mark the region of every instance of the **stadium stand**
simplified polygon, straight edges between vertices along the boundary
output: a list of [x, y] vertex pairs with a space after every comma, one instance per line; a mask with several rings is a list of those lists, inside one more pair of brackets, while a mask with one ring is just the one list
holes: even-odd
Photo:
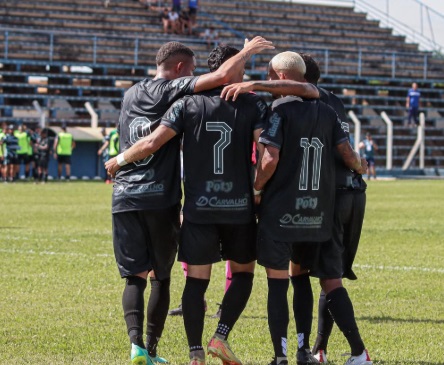
[[[349, 110], [353, 110], [362, 122], [363, 132], [370, 131], [381, 148], [376, 161], [379, 166], [385, 164], [385, 128], [379, 115], [384, 110], [394, 122], [394, 167], [401, 167], [416, 138], [415, 130], [406, 126], [405, 96], [412, 82], [417, 82], [421, 91], [422, 111], [426, 116], [426, 166], [436, 168], [444, 165], [444, 59], [429, 52], [420, 51], [417, 44], [407, 43], [404, 37], [393, 35], [391, 29], [381, 28], [378, 21], [368, 19], [366, 14], [345, 6], [324, 6], [283, 2], [202, 0], [200, 4], [197, 30], [195, 36], [167, 35], [163, 34], [158, 10], [147, 10], [139, 1], [123, 0], [106, 7], [101, 0], [82, 1], [78, 0], [9, 1], [1, 0], [0, 15], [0, 64], [0, 121], [36, 123], [38, 115], [32, 103], [36, 99], [44, 109], [50, 125], [88, 126], [91, 119], [83, 104], [90, 102], [99, 115], [100, 126], [111, 126], [117, 120], [122, 96], [126, 89], [155, 70], [155, 55], [160, 45], [167, 41], [178, 40], [192, 47], [196, 54], [198, 65], [197, 74], [206, 70], [207, 46], [198, 33], [209, 24], [217, 29], [220, 41], [241, 47], [244, 37], [250, 38], [259, 34], [273, 41], [279, 51], [291, 49], [311, 53], [319, 62], [323, 71], [322, 85], [339, 96]], [[265, 78], [270, 53], [256, 56], [246, 72], [249, 78]]]

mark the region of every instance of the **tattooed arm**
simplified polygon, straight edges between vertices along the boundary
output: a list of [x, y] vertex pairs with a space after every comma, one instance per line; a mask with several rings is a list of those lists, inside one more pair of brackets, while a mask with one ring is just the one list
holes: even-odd
[[314, 98], [316, 99], [320, 97], [317, 87], [312, 84], [308, 83], [299, 82], [287, 79], [287, 80], [254, 81], [231, 84], [226, 86], [221, 93], [221, 97], [227, 100], [231, 98], [235, 101], [239, 94], [246, 93], [253, 91], [263, 91], [268, 92], [274, 95], [292, 95], [307, 98]]

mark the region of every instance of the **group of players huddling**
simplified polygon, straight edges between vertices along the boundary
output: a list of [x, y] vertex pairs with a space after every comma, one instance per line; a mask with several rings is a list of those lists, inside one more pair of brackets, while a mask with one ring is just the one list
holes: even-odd
[[[367, 170], [367, 164], [350, 146], [343, 105], [334, 95], [315, 86], [320, 76], [318, 65], [309, 55], [287, 52], [277, 54], [269, 63], [269, 80], [242, 83], [245, 64], [252, 55], [275, 47], [261, 36], [246, 42], [242, 51], [222, 44], [211, 52], [208, 59], [210, 73], [197, 77], [193, 77], [196, 61], [192, 50], [176, 41], [161, 46], [156, 58], [157, 72], [155, 78], [142, 80], [125, 93], [119, 122], [120, 154], [105, 163], [106, 170], [115, 177], [112, 205], [114, 251], [120, 274], [126, 281], [122, 300], [124, 315], [131, 344], [131, 360], [133, 364], [142, 365], [168, 362], [157, 354], [157, 346], [163, 330], [170, 302], [170, 274], [177, 252], [179, 260], [189, 265], [182, 301], [184, 324], [189, 347], [190, 365], [205, 365], [205, 351], [202, 342], [205, 315], [204, 296], [210, 280], [212, 263], [229, 259], [233, 279], [223, 298], [219, 323], [207, 347], [208, 354], [220, 358], [224, 365], [242, 365], [241, 361], [229, 348], [228, 337], [246, 305], [252, 291], [255, 262], [265, 267], [268, 280], [268, 323], [274, 351], [273, 365], [287, 364], [287, 330], [289, 322], [287, 295], [290, 279], [294, 288], [293, 307], [298, 339], [297, 364], [327, 363], [327, 344], [334, 320], [350, 344], [351, 356], [345, 364], [364, 365], [372, 364], [359, 333], [350, 300], [341, 278], [357, 279], [351, 268], [359, 240], [365, 204], [365, 184], [360, 176]], [[319, 277], [322, 290], [319, 305], [319, 320], [318, 336], [311, 352], [309, 341], [312, 323], [313, 297], [309, 276]], [[180, 171], [180, 151], [183, 147], [184, 179], [183, 223], [180, 227], [181, 181]], [[147, 308], [146, 343], [143, 339], [145, 310], [144, 294], [149, 276], [151, 291]], [[253, 90], [271, 92], [276, 98], [270, 108]], [[253, 141], [258, 149], [257, 173], [252, 167], [251, 157]]]

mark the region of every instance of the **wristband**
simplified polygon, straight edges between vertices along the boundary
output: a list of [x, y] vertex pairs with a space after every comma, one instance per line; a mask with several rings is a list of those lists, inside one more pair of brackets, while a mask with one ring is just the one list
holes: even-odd
[[262, 194], [263, 190], [256, 190], [253, 186], [253, 192], [254, 196], [258, 196]]
[[122, 167], [123, 166], [127, 165], [128, 163], [124, 158], [124, 153], [119, 154], [116, 158], [117, 160], [117, 164]]

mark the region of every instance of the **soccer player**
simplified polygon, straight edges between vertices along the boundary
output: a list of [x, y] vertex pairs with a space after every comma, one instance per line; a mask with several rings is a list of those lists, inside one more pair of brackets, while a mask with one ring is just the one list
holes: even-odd
[[18, 163], [18, 159], [17, 152], [20, 148], [18, 138], [14, 134], [14, 125], [12, 124], [6, 128], [6, 133], [2, 140], [1, 139], [0, 144], [3, 148], [5, 153], [3, 164], [4, 163], [5, 168], [4, 172], [5, 172], [4, 177], [5, 181], [13, 182], [15, 177], [16, 170], [16, 166]]
[[[165, 115], [156, 131], [123, 153], [124, 161], [133, 162], [150, 155], [166, 142], [183, 134], [185, 203], [179, 255], [179, 260], [188, 263], [188, 273], [182, 299], [184, 322], [190, 350], [190, 365], [205, 365], [205, 355], [202, 344], [202, 336], [204, 324], [204, 295], [209, 283], [212, 264], [220, 261], [221, 257], [231, 260], [232, 282], [222, 301], [222, 313], [216, 332], [208, 346], [209, 353], [233, 365], [242, 364], [230, 349], [227, 340], [229, 334], [246, 305], [252, 288], [255, 257], [255, 236], [256, 227], [253, 207], [251, 153], [254, 135], [257, 140], [267, 115], [267, 106], [261, 99], [251, 93], [235, 102], [227, 102], [220, 98], [220, 88], [211, 91], [184, 98], [174, 103]], [[238, 54], [237, 50], [228, 46], [219, 46], [211, 53], [209, 59], [210, 70], [214, 72], [227, 60]], [[117, 158], [106, 164], [113, 170], [116, 166]], [[237, 82], [242, 79], [243, 69], [237, 73]]]
[[[297, 365], [318, 363], [309, 350], [309, 336], [311, 328], [313, 299], [307, 270], [314, 268], [319, 248], [318, 242], [325, 242], [330, 238], [333, 222], [334, 185], [330, 183], [334, 176], [334, 151], [337, 150], [347, 166], [358, 172], [364, 172], [366, 166], [361, 166], [359, 155], [353, 151], [336, 114], [331, 108], [318, 100], [304, 101], [298, 98], [287, 96], [274, 102], [268, 125], [261, 135], [260, 142], [265, 144], [265, 151], [261, 157], [254, 186], [257, 203], [261, 202], [259, 213], [258, 248], [258, 263], [266, 268], [269, 289], [268, 294], [268, 316], [275, 357], [271, 365], [288, 364], [286, 344], [289, 318], [287, 298], [289, 261], [291, 279], [294, 289], [293, 306], [298, 336]], [[299, 54], [292, 52], [284, 52], [274, 57], [269, 66], [269, 76], [271, 80], [288, 79], [303, 82], [306, 69], [304, 61]]]
[[[109, 134], [106, 134], [106, 129], [104, 128], [102, 129], [103, 141], [102, 139], [103, 144], [98, 151], [97, 154], [102, 157], [104, 163], [110, 158], [116, 157], [119, 152], [119, 142], [118, 125], [116, 125], [116, 128], [112, 130]], [[108, 184], [112, 183], [111, 177], [108, 176], [107, 171], [106, 174], [105, 182]]]
[[37, 156], [37, 168], [38, 176], [36, 180], [42, 183], [46, 183], [48, 175], [48, 168], [50, 152], [49, 140], [48, 136], [47, 129], [43, 129], [41, 132], [36, 144]]
[[[327, 350], [328, 340], [332, 330], [335, 317], [339, 327], [349, 341], [351, 346], [352, 356], [347, 363], [356, 365], [371, 364], [368, 354], [360, 337], [354, 315], [352, 304], [345, 289], [342, 285], [342, 277], [352, 280], [357, 279], [352, 267], [358, 246], [363, 223], [366, 200], [366, 184], [360, 175], [346, 167], [340, 157], [335, 156], [336, 182], [335, 211], [332, 239], [321, 246], [320, 256], [323, 261], [317, 264], [321, 272], [313, 271], [313, 275], [320, 277], [322, 288], [328, 288], [329, 292], [321, 291], [318, 306], [318, 332], [313, 352], [320, 363], [327, 363]], [[323, 88], [319, 88], [322, 101], [331, 106], [337, 113], [342, 123], [343, 128], [347, 135], [349, 128], [344, 107], [340, 99]], [[320, 69], [315, 60], [309, 54], [301, 54], [306, 65], [305, 79], [316, 86], [320, 76]]]
[[375, 180], [376, 179], [375, 160], [374, 155], [376, 150], [377, 151], [378, 150], [378, 146], [374, 141], [372, 138], [371, 134], [368, 132], [365, 139], [359, 143], [359, 148], [363, 150], [363, 155], [366, 159], [368, 162], [369, 167], [368, 172], [368, 178], [370, 181], [372, 174]]
[[[137, 162], [129, 164], [122, 157], [127, 155], [120, 154], [117, 158], [110, 159], [105, 165], [112, 176], [116, 171], [111, 166], [125, 166], [117, 173], [114, 187], [112, 207], [114, 252], [121, 276], [127, 280], [122, 300], [125, 319], [131, 344], [131, 359], [134, 364], [149, 364], [166, 361], [157, 356], [157, 345], [162, 333], [170, 301], [170, 274], [177, 250], [177, 235], [179, 227], [179, 212], [181, 196], [180, 161], [179, 155], [180, 137], [176, 136], [152, 155], [132, 160]], [[161, 118], [173, 102], [186, 95], [223, 85], [238, 75], [251, 55], [266, 49], [273, 49], [271, 43], [260, 37], [256, 37], [245, 45], [244, 49], [225, 63], [218, 71], [198, 77], [192, 77], [196, 62], [193, 51], [179, 42], [168, 42], [159, 49], [156, 59], [157, 69], [156, 75], [153, 80], [146, 79], [136, 84], [125, 93], [119, 123], [120, 147], [121, 151], [126, 151], [141, 138], [152, 135], [160, 125]], [[144, 304], [144, 293], [147, 283], [148, 272], [150, 272], [151, 292], [147, 310], [147, 335], [146, 348], [143, 340]]]
[[56, 136], [53, 149], [55, 153], [54, 154], [54, 158], [56, 158], [58, 163], [58, 179], [61, 180], [63, 165], [65, 165], [66, 180], [70, 180], [71, 172], [71, 158], [73, 150], [76, 144], [71, 133], [68, 132], [65, 124], [61, 126], [62, 131]]
[[25, 171], [25, 176], [26, 180], [29, 176], [30, 170], [30, 160], [28, 152], [29, 148], [31, 147], [29, 143], [30, 136], [25, 125], [20, 123], [17, 130], [14, 131], [14, 136], [18, 139], [19, 149], [16, 153], [17, 153], [17, 163], [15, 166], [15, 177], [19, 177], [20, 168], [23, 163]]

